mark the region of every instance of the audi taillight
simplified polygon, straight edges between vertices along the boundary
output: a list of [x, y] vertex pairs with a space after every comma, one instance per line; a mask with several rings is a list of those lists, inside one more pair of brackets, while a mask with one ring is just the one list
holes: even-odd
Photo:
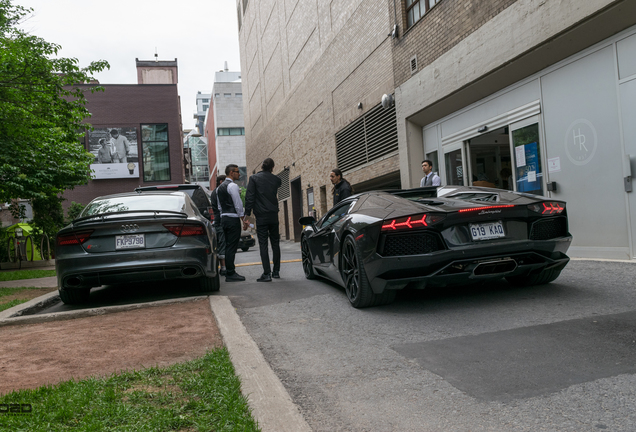
[[419, 214], [410, 216], [385, 220], [381, 229], [383, 231], [392, 231], [413, 229], [427, 227], [439, 222], [445, 218], [445, 215], [441, 214]]
[[205, 235], [205, 228], [200, 225], [195, 225], [173, 224], [164, 224], [163, 226], [167, 229], [174, 235], [178, 237], [190, 236]]
[[565, 203], [559, 202], [543, 202], [541, 203], [528, 205], [528, 209], [534, 212], [539, 213], [542, 215], [552, 215], [561, 214], [565, 209]]
[[57, 235], [57, 246], [63, 246], [79, 244], [83, 244], [90, 236], [95, 230], [90, 230], [88, 231], [83, 231], [70, 234], [62, 235]]

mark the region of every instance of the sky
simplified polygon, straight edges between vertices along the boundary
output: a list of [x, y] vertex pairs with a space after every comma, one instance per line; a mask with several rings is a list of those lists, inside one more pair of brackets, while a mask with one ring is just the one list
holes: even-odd
[[137, 84], [135, 59], [144, 60], [154, 60], [157, 51], [159, 60], [173, 60], [178, 59], [178, 88], [181, 99], [182, 117], [184, 130], [195, 126], [196, 92], [211, 93], [215, 72], [223, 69], [226, 60], [230, 71], [240, 71], [240, 62], [236, 0], [192, 0], [184, 3], [164, 0], [112, 0], [105, 2], [90, 0], [13, 0], [14, 4], [35, 9], [30, 17], [23, 22], [21, 27], [30, 33], [62, 47], [58, 56], [78, 58], [80, 67], [86, 67], [91, 61], [104, 60], [109, 61], [110, 69], [95, 75], [101, 84]]

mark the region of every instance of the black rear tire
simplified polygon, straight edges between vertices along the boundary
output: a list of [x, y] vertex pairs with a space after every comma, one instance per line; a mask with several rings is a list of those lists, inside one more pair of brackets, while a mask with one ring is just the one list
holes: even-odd
[[529, 286], [546, 284], [551, 282], [558, 278], [562, 270], [551, 269], [547, 269], [539, 272], [528, 275], [510, 276], [506, 277], [506, 280], [511, 284], [517, 286]]
[[249, 247], [242, 247], [241, 250], [245, 252], [249, 250]]
[[197, 291], [202, 292], [214, 292], [219, 291], [220, 287], [220, 276], [218, 270], [215, 277], [210, 277], [204, 276], [197, 279]]
[[396, 290], [386, 290], [380, 294], [377, 294], [372, 291], [363, 263], [353, 237], [350, 235], [345, 238], [341, 254], [342, 258], [341, 272], [343, 280], [345, 284], [345, 291], [350, 302], [354, 308], [363, 308], [388, 304], [394, 301], [396, 294]]
[[62, 302], [69, 305], [82, 304], [88, 303], [90, 296], [90, 288], [86, 289], [59, 289], [58, 291]]
[[309, 246], [307, 239], [303, 237], [301, 244], [301, 248], [302, 264], [306, 279], [315, 279], [316, 275], [313, 269], [313, 263]]

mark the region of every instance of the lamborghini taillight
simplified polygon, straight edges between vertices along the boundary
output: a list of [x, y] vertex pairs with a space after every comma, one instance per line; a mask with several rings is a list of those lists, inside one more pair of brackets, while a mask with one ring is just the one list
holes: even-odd
[[542, 215], [554, 215], [561, 214], [565, 209], [565, 203], [559, 202], [543, 202], [541, 203], [528, 205], [528, 209], [534, 212], [539, 213]]
[[458, 210], [459, 213], [463, 213], [477, 211], [481, 211], [494, 209], [509, 208], [514, 207], [514, 205], [494, 205], [492, 206], [483, 206], [471, 208], [467, 208]]
[[445, 215], [441, 214], [419, 214], [410, 216], [385, 220], [382, 226], [382, 231], [393, 231], [415, 229], [430, 226], [444, 219]]

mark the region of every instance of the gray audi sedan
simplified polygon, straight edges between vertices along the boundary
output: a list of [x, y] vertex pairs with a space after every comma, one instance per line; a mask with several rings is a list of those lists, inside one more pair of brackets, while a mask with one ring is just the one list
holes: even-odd
[[209, 220], [201, 214], [189, 196], [183, 192], [132, 192], [94, 198], [70, 225], [59, 231], [56, 240], [56, 268], [60, 297], [65, 304], [86, 303], [89, 299], [90, 289], [101, 285], [174, 279], [189, 279], [194, 283], [192, 287], [202, 292], [218, 291], [220, 286], [217, 262], [217, 249], [215, 232]]

